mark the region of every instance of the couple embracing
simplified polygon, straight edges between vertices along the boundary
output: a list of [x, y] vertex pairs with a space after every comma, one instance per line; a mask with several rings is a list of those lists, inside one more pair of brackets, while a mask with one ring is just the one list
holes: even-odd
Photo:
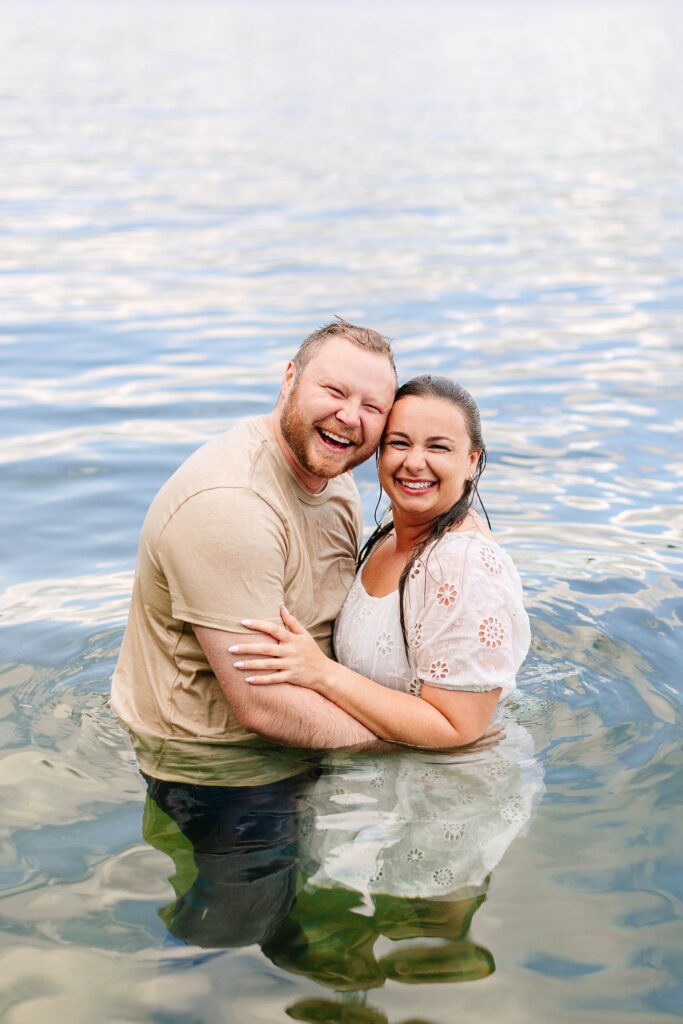
[[[328, 749], [386, 742], [430, 749], [449, 749], [496, 740], [495, 711], [515, 687], [515, 675], [528, 649], [529, 631], [518, 573], [472, 505], [487, 457], [476, 403], [465, 389], [445, 378], [426, 374], [398, 387], [390, 345], [379, 333], [338, 320], [309, 335], [287, 366], [277, 405], [272, 415], [248, 420], [203, 446], [160, 489], [146, 517], [141, 536], [130, 615], [113, 683], [112, 707], [132, 735], [140, 768], [148, 779], [176, 782], [198, 781], [178, 751], [198, 745], [206, 752], [270, 742], [274, 781], [278, 780], [276, 747]], [[349, 471], [377, 452], [379, 481], [391, 504], [391, 513], [361, 550], [362, 525], [359, 494]], [[235, 759], [234, 785], [244, 782]]]

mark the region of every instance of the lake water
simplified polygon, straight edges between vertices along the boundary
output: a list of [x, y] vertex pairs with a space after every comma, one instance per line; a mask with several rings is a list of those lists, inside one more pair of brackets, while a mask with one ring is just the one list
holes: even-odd
[[[663, 1024], [683, 1020], [683, 763], [680, 708], [683, 593], [681, 489], [683, 236], [683, 24], [678, 3], [643, 2], [298, 3], [189, 0], [68, 3], [6, 0], [0, 25], [0, 357], [0, 532], [1, 884], [0, 1017], [9, 1024], [44, 1022], [279, 1022], [290, 1019], [378, 1024], [547, 1024]], [[139, 526], [154, 491], [189, 452], [240, 417], [270, 410], [285, 362], [302, 336], [337, 312], [393, 337], [401, 378], [430, 369], [453, 375], [479, 398], [492, 459], [481, 487], [496, 530], [523, 575], [534, 638], [512, 713], [532, 745], [517, 766], [535, 795], [498, 851], [498, 863], [467, 906], [429, 901], [407, 925], [399, 895], [345, 901], [344, 888], [300, 886], [294, 922], [276, 945], [205, 945], [175, 936], [169, 922], [189, 861], [143, 838], [144, 785], [108, 703], [109, 682], [125, 620]], [[316, 784], [320, 804], [349, 793], [363, 802], [380, 766], [337, 763]], [[357, 471], [369, 526], [375, 497], [372, 466]], [[314, 931], [326, 949], [327, 974], [304, 957]], [[473, 780], [452, 790], [486, 818]], [[427, 767], [408, 793], [435, 782]]]

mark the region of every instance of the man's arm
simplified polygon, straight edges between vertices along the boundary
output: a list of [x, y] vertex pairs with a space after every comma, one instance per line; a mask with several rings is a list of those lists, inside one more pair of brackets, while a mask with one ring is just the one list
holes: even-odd
[[[380, 743], [375, 735], [340, 708], [314, 691], [287, 684], [260, 686], [245, 683], [244, 674], [233, 668], [235, 656], [228, 653], [228, 646], [245, 642], [245, 635], [202, 626], [193, 625], [195, 634], [234, 714], [245, 728], [276, 742], [292, 746], [319, 749], [373, 745]], [[273, 639], [258, 633], [248, 634], [251, 642]]]

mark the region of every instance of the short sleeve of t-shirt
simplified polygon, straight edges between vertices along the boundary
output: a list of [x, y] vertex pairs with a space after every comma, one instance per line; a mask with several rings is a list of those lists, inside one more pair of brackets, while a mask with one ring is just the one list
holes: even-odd
[[162, 531], [158, 546], [160, 563], [168, 584], [173, 618], [193, 623], [235, 632], [247, 632], [240, 622], [244, 618], [262, 618], [277, 621], [284, 596], [284, 579], [287, 542], [285, 529], [279, 518], [266, 502], [250, 490], [243, 488], [216, 487], [199, 492], [187, 500], [173, 515]]
[[483, 543], [481, 539], [458, 534], [445, 538], [425, 558], [411, 585], [413, 601], [419, 592], [422, 608], [409, 636], [409, 645], [414, 653], [417, 675], [424, 683], [450, 690], [485, 691], [501, 688], [503, 698], [515, 688], [515, 675], [527, 652], [529, 640], [528, 618], [522, 603], [521, 584], [513, 564], [497, 545]]

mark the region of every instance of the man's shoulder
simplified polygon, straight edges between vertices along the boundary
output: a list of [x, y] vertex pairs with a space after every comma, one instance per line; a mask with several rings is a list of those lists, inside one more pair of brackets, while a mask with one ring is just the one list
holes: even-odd
[[268, 434], [259, 419], [247, 419], [236, 424], [228, 430], [211, 438], [189, 456], [170, 477], [164, 487], [171, 490], [205, 489], [222, 486], [238, 487], [248, 485], [255, 465], [268, 441]]
[[154, 497], [148, 511], [145, 526], [154, 532], [159, 533], [178, 510], [194, 499], [215, 495], [217, 500], [239, 502], [242, 495], [253, 491], [255, 468], [259, 464], [261, 452], [267, 440], [267, 432], [258, 419], [251, 419], [239, 423], [227, 431], [210, 439], [187, 458], [165, 482]]

